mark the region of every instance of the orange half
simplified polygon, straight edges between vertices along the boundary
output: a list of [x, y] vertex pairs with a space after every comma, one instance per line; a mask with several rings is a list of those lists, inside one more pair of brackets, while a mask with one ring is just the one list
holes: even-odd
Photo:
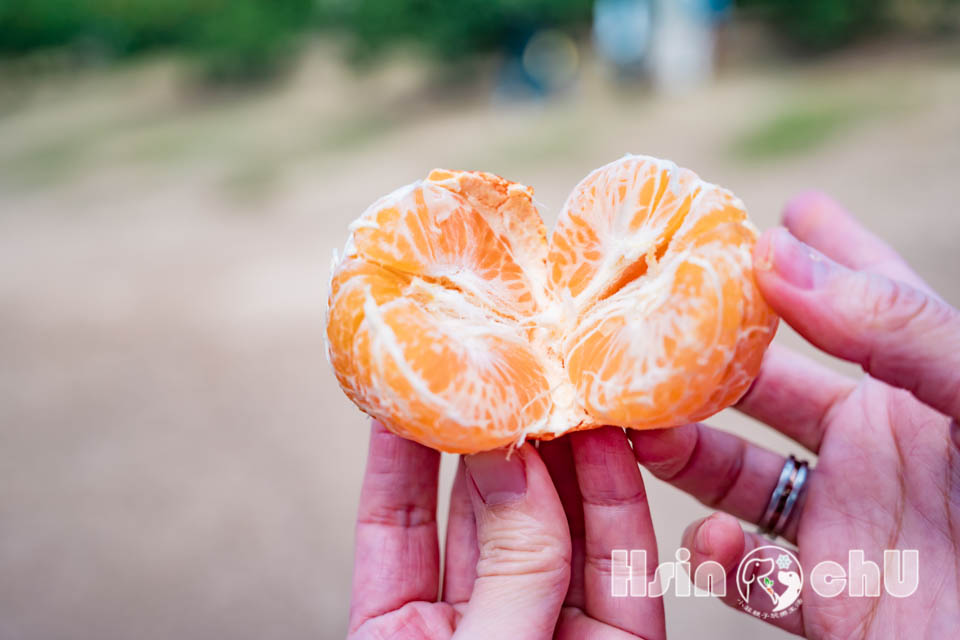
[[775, 332], [777, 317], [761, 298], [752, 274], [751, 249], [758, 235], [736, 196], [667, 161], [641, 156], [627, 156], [592, 172], [571, 192], [549, 241], [529, 188], [488, 173], [440, 170], [377, 201], [353, 223], [344, 254], [334, 260], [327, 326], [328, 355], [340, 385], [356, 405], [400, 435], [444, 451], [469, 453], [607, 424], [639, 429], [669, 427], [705, 418], [735, 402], [746, 391]]

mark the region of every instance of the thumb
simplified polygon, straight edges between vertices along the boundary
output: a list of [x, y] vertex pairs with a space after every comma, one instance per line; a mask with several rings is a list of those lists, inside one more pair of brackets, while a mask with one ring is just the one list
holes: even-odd
[[563, 509], [546, 467], [533, 447], [526, 444], [508, 454], [504, 449], [464, 456], [468, 485], [476, 518], [479, 555], [476, 580], [468, 606], [454, 637], [463, 638], [551, 638], [569, 585], [571, 545], [568, 527]]
[[960, 312], [935, 296], [904, 283], [876, 274], [851, 270], [838, 264], [795, 238], [783, 228], [764, 233], [754, 249], [755, 271], [758, 285], [769, 304], [807, 340], [830, 354], [859, 364], [873, 377], [911, 392], [921, 401], [957, 420], [960, 412]]

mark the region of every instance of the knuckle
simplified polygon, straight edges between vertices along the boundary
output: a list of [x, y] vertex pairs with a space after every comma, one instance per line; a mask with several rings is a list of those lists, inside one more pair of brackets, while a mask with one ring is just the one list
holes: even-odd
[[570, 561], [570, 548], [553, 536], [545, 535], [532, 535], [528, 532], [524, 535], [500, 535], [484, 541], [479, 545], [479, 556], [477, 564], [477, 577], [554, 574], [566, 570]]
[[648, 447], [634, 440], [634, 451], [638, 461], [656, 477], [668, 482], [680, 475], [687, 469], [697, 450], [700, 437], [699, 425], [690, 424], [668, 430], [660, 436], [666, 440], [666, 445]]
[[739, 482], [745, 466], [744, 461], [746, 453], [746, 442], [740, 441], [735, 453], [723, 459], [717, 476], [718, 480], [712, 492], [704, 498], [703, 503], [710, 507], [718, 507], [725, 502]]
[[625, 490], [617, 486], [609, 486], [607, 487], [592, 487], [589, 492], [585, 492], [582, 497], [584, 504], [604, 508], [626, 508], [646, 504], [647, 500], [646, 492], [642, 486], [631, 490]]
[[378, 525], [391, 527], [410, 528], [434, 524], [436, 519], [434, 510], [421, 505], [410, 503], [401, 503], [399, 504], [378, 504], [362, 510], [358, 518], [360, 524]]
[[[614, 564], [609, 551], [605, 554], [594, 551], [588, 550], [584, 558], [585, 563], [589, 569], [597, 575], [603, 577], [609, 577], [613, 575]], [[637, 565], [633, 563], [630, 567], [630, 571], [633, 576], [642, 578], [645, 582], [649, 583], [655, 578], [656, 574], [657, 562], [647, 562]]]
[[938, 319], [940, 304], [923, 292], [909, 285], [879, 275], [862, 273], [848, 281], [839, 293], [840, 301], [846, 301], [846, 313], [862, 322], [865, 329], [883, 333], [898, 333], [915, 328], [921, 321], [924, 325]]
[[531, 517], [510, 518], [488, 523], [480, 532], [478, 543], [479, 556], [477, 566], [478, 576], [507, 575], [522, 575], [551, 573], [569, 566], [571, 555], [571, 544], [568, 536], [542, 524]]
[[[951, 345], [960, 342], [960, 312], [937, 297], [904, 283], [877, 275], [859, 274], [847, 283], [845, 290], [839, 292], [842, 318], [848, 340], [844, 347], [850, 359], [856, 361], [868, 372], [896, 386], [915, 392], [930, 382], [919, 374], [917, 368], [924, 357], [933, 357], [941, 346], [949, 354]], [[941, 387], [944, 382], [941, 378], [935, 383]]]
[[930, 299], [922, 293], [915, 289], [892, 280], [880, 277], [873, 277], [871, 281], [877, 283], [872, 286], [873, 293], [869, 316], [877, 321], [881, 328], [887, 331], [899, 332], [911, 326], [918, 319], [923, 317], [928, 308]]

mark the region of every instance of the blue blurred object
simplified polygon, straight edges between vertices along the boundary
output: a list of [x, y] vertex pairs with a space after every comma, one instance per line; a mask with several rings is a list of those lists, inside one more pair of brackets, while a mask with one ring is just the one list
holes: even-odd
[[648, 53], [653, 27], [653, 4], [651, 0], [597, 0], [594, 6], [594, 23], [593, 27], [596, 49], [602, 57], [616, 66], [625, 69], [641, 65]]
[[715, 21], [726, 21], [730, 16], [732, 4], [733, 4], [732, 0], [706, 0], [707, 9], [711, 15], [711, 18]]
[[514, 99], [538, 98], [561, 92], [572, 84], [577, 74], [579, 66], [579, 54], [576, 43], [567, 33], [554, 29], [538, 29], [527, 39], [519, 50], [511, 51], [502, 64], [499, 74], [496, 90], [498, 96]]
[[656, 8], [654, 12], [658, 14], [671, 13], [681, 13], [691, 20], [713, 24], [727, 21], [731, 13], [733, 0], [655, 0]]

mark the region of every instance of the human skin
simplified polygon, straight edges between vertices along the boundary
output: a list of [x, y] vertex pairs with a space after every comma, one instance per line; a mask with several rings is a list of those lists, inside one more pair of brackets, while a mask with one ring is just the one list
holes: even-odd
[[[737, 407], [819, 455], [798, 511], [792, 518], [784, 537], [798, 546], [801, 565], [808, 569], [827, 559], [847, 567], [849, 549], [863, 549], [866, 558], [882, 566], [884, 549], [918, 549], [921, 577], [917, 592], [908, 597], [853, 598], [845, 593], [831, 599], [820, 597], [805, 582], [800, 609], [774, 624], [808, 638], [955, 638], [960, 621], [960, 313], [937, 296], [890, 247], [862, 227], [848, 212], [824, 194], [808, 193], [793, 199], [786, 209], [783, 228], [765, 232], [754, 251], [757, 283], [769, 304], [803, 337], [830, 355], [861, 365], [866, 375], [855, 381], [778, 347], [767, 352], [759, 377]], [[757, 524], [775, 485], [784, 457], [701, 423], [675, 429], [630, 433], [637, 459], [654, 474], [721, 511], [688, 527], [682, 543], [692, 550], [692, 567], [708, 559], [721, 563], [731, 577], [745, 552], [770, 541], [743, 529], [734, 516]], [[737, 608], [737, 591], [728, 587], [728, 603]]]
[[[756, 523], [761, 518], [785, 460], [781, 455], [700, 423], [663, 430], [625, 432], [613, 427], [572, 434], [534, 448], [528, 443], [508, 457], [501, 451], [464, 456], [452, 490], [443, 587], [439, 589], [439, 553], [435, 518], [438, 453], [394, 436], [375, 423], [359, 513], [350, 633], [351, 638], [650, 638], [665, 638], [662, 601], [658, 598], [612, 598], [609, 578], [611, 549], [646, 549], [650, 568], [656, 566], [656, 547], [644, 489], [635, 462], [720, 511], [689, 526], [683, 537], [694, 568], [708, 559], [721, 563], [731, 580], [743, 555], [769, 540], [743, 529], [736, 518]], [[917, 549], [920, 553], [920, 588], [908, 598], [819, 598], [805, 582], [800, 609], [771, 623], [809, 638], [952, 638], [960, 619], [960, 313], [938, 298], [892, 249], [870, 233], [830, 198], [813, 192], [796, 197], [785, 210], [784, 227], [764, 233], [754, 250], [756, 280], [767, 301], [798, 333], [827, 353], [862, 365], [867, 375], [853, 380], [776, 345], [767, 352], [759, 377], [737, 407], [819, 455], [803, 496], [784, 536], [796, 545], [804, 568], [831, 559], [846, 567], [849, 549], [863, 549], [867, 559], [881, 563], [884, 549]], [[739, 609], [732, 582], [725, 601]]]
[[348, 638], [446, 639], [453, 638], [583, 639], [613, 640], [641, 637], [651, 640], [665, 639], [664, 612], [661, 598], [612, 599], [608, 561], [612, 548], [647, 549], [650, 566], [656, 566], [656, 543], [642, 478], [623, 430], [611, 427], [576, 434], [535, 448], [529, 443], [510, 453], [499, 450], [462, 457], [451, 492], [443, 585], [439, 590], [439, 551], [436, 520], [438, 452], [395, 436], [374, 421], [356, 531], [355, 568]]

